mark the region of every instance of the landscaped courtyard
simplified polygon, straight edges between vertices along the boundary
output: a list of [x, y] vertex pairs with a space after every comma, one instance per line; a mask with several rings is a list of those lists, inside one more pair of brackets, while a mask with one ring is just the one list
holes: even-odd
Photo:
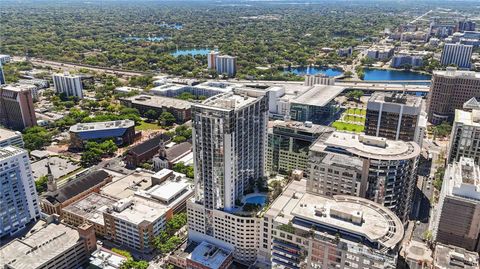
[[339, 120], [335, 121], [332, 125], [332, 127], [333, 127], [340, 131], [361, 132], [365, 131], [364, 130], [366, 111], [365, 109], [357, 108], [349, 108], [345, 110], [345, 111], [341, 116]]

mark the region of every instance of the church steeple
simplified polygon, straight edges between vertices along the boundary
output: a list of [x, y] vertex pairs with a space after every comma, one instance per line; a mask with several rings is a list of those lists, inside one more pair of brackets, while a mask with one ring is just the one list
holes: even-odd
[[47, 168], [47, 191], [50, 192], [55, 192], [57, 189], [57, 183], [55, 178], [53, 177], [50, 166], [50, 159], [48, 159], [47, 162], [46, 166]]

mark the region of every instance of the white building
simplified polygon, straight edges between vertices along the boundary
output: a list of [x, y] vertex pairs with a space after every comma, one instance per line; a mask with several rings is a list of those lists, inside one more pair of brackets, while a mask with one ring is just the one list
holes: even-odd
[[15, 146], [20, 148], [24, 148], [24, 143], [23, 138], [21, 132], [17, 131], [13, 131], [8, 129], [0, 128], [0, 148], [8, 146]]
[[66, 73], [62, 74], [55, 74], [52, 76], [55, 89], [57, 93], [62, 94], [60, 93], [65, 93], [67, 97], [73, 96], [78, 98], [81, 99], [83, 98], [83, 87], [81, 79], [81, 76], [77, 75], [73, 75]]
[[11, 61], [11, 57], [10, 55], [0, 54], [0, 65], [2, 64], [9, 63]]
[[473, 49], [473, 45], [465, 45], [458, 43], [456, 44], [445, 44], [445, 45], [442, 51], [441, 58], [441, 64], [446, 66], [453, 64], [460, 68], [471, 68], [471, 61]]
[[197, 242], [206, 241], [212, 242], [226, 249], [234, 249], [233, 255], [235, 259], [248, 263], [255, 262], [258, 248], [257, 240], [260, 226], [260, 219], [255, 217], [256, 212], [246, 212], [238, 203], [244, 199], [244, 193], [253, 192], [254, 181], [261, 180], [264, 175], [264, 158], [268, 110], [268, 98], [265, 92], [248, 89], [237, 89], [230, 93], [214, 96], [200, 104], [192, 105], [192, 115], [194, 155], [195, 187], [195, 201], [187, 202], [187, 209], [190, 239]]
[[311, 86], [319, 84], [322, 85], [334, 85], [335, 83], [335, 79], [334, 77], [330, 77], [327, 75], [322, 74], [318, 74], [316, 75], [307, 75], [305, 78], [304, 85], [307, 86]]
[[225, 74], [231, 77], [235, 76], [236, 72], [236, 57], [227, 55], [217, 55], [216, 60], [215, 67], [218, 74]]
[[2, 205], [0, 208], [0, 237], [11, 235], [19, 232], [27, 226], [33, 220], [40, 218], [40, 211], [38, 198], [31, 169], [27, 151], [16, 147], [8, 146], [0, 149], [0, 201]]
[[477, 140], [480, 138], [480, 107], [472, 107], [472, 110], [468, 109], [468, 104], [478, 103], [475, 98], [473, 98], [464, 105], [465, 110], [455, 109], [455, 116], [452, 128], [452, 132], [450, 137], [449, 146], [448, 159], [449, 163], [455, 161], [459, 161], [461, 157], [465, 157], [472, 158], [476, 163], [480, 163], [480, 148]]

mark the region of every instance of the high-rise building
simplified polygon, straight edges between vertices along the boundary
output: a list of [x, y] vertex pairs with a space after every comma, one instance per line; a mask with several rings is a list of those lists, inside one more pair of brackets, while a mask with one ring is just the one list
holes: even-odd
[[328, 132], [332, 132], [336, 129], [329, 127], [323, 126], [307, 122], [283, 121], [277, 120], [269, 123], [268, 134], [268, 143], [266, 151], [266, 165], [265, 169], [267, 174], [277, 174], [275, 173], [285, 174], [295, 169], [301, 170], [305, 173], [309, 173], [308, 155], [309, 157], [309, 148], [321, 134]]
[[471, 68], [471, 60], [473, 49], [473, 45], [466, 45], [458, 43], [456, 44], [445, 44], [445, 45], [442, 51], [441, 58], [441, 64], [446, 66], [451, 65], [455, 65], [460, 68]]
[[470, 20], [462, 20], [458, 22], [458, 29], [456, 29], [460, 32], [469, 31], [475, 31], [476, 25], [476, 23], [474, 21]]
[[422, 98], [411, 95], [391, 93], [383, 93], [379, 92], [372, 95], [368, 102], [367, 107], [365, 126], [365, 134], [373, 136], [384, 137], [393, 140], [414, 141], [421, 146], [426, 127], [426, 120], [425, 115], [422, 115]]
[[23, 148], [24, 144], [23, 137], [21, 133], [17, 131], [7, 130], [9, 129], [0, 128], [0, 147], [13, 146], [20, 147], [18, 148]]
[[56, 92], [60, 94], [64, 93], [67, 97], [68, 97], [72, 96], [81, 99], [83, 98], [83, 85], [81, 80], [81, 76], [77, 75], [73, 75], [66, 73], [62, 74], [55, 74], [52, 76], [55, 89]]
[[480, 106], [471, 111], [461, 110], [455, 110], [455, 117], [452, 128], [452, 131], [449, 143], [448, 162], [451, 163], [455, 161], [459, 161], [461, 157], [465, 157], [472, 158], [476, 163], [480, 163]]
[[211, 97], [200, 104], [192, 105], [193, 145], [195, 181], [195, 200], [187, 203], [189, 234], [189, 239], [197, 242], [206, 241], [213, 241], [221, 247], [227, 249], [235, 249], [233, 255], [235, 259], [248, 263], [255, 261], [258, 247], [258, 232], [261, 219], [241, 206], [246, 194], [253, 192], [257, 182], [263, 181], [265, 163], [264, 159], [268, 116], [268, 97], [264, 91], [238, 88], [232, 92]]
[[427, 101], [427, 114], [429, 121], [435, 124], [439, 124], [444, 121], [448, 121], [452, 122], [455, 113], [455, 109], [461, 109], [464, 103], [473, 97], [477, 97], [480, 96], [480, 73], [471, 71], [459, 71], [454, 68], [447, 68], [447, 71], [434, 71], [432, 79], [432, 83]]
[[207, 61], [208, 63], [208, 69], [216, 69], [216, 63], [217, 57], [221, 54], [217, 51], [219, 50], [212, 50], [208, 55]]
[[305, 78], [304, 84], [305, 86], [322, 85], [334, 85], [335, 83], [335, 78], [327, 75], [322, 74], [318, 74], [316, 75], [307, 75]]
[[378, 203], [388, 208], [394, 212], [404, 221], [408, 220], [408, 216], [410, 212], [416, 183], [418, 159], [420, 152], [420, 147], [414, 142], [395, 141], [377, 137], [339, 132], [333, 132], [320, 136], [310, 149], [310, 171], [307, 183], [307, 192], [330, 196], [341, 194], [363, 197]]
[[28, 86], [18, 85], [8, 85], [0, 88], [0, 124], [4, 125], [5, 127], [20, 131], [28, 127], [35, 126], [37, 123], [31, 91]]
[[457, 162], [450, 163], [446, 168], [440, 195], [433, 226], [433, 235], [437, 242], [448, 244], [464, 248], [471, 251], [480, 252], [480, 168], [472, 159], [463, 157]]
[[392, 269], [396, 267], [399, 246], [404, 234], [403, 224], [397, 216], [387, 208], [366, 199], [347, 195], [337, 195], [330, 197], [310, 194], [305, 191], [305, 180], [292, 181], [282, 195], [276, 199], [263, 216], [262, 237], [259, 252], [259, 261], [267, 263], [273, 268], [349, 268]]
[[6, 84], [6, 80], [4, 75], [3, 68], [2, 64], [0, 62], [0, 85]]
[[227, 55], [217, 55], [216, 58], [215, 63], [215, 67], [218, 74], [225, 74], [231, 77], [235, 76], [236, 72], [236, 57]]
[[8, 236], [19, 232], [26, 227], [26, 225], [40, 217], [40, 207], [28, 156], [28, 152], [22, 149], [10, 146], [0, 148], [0, 187], [0, 202], [2, 205], [0, 208], [0, 237]]

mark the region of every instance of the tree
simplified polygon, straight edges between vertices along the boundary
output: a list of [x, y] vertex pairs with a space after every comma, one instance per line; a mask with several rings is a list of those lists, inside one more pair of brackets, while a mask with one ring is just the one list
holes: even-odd
[[38, 150], [51, 143], [51, 139], [52, 137], [51, 133], [47, 131], [44, 127], [36, 126], [32, 127], [30, 127], [25, 129], [24, 133], [23, 138], [25, 144], [25, 148], [29, 150]]
[[353, 73], [350, 71], [346, 71], [346, 73], [345, 71], [343, 75], [348, 78], [348, 77], [352, 77]]
[[47, 176], [42, 176], [35, 181], [35, 186], [38, 194], [42, 193], [47, 190], [47, 186], [48, 178]]
[[150, 109], [145, 112], [144, 116], [151, 120], [158, 119], [158, 114], [155, 110], [151, 109]]
[[186, 141], [186, 138], [183, 136], [176, 136], [171, 140], [176, 143], [181, 143]]
[[189, 178], [194, 178], [194, 170], [193, 166], [189, 165], [190, 166], [186, 166], [183, 162], [179, 162], [173, 166], [173, 170], [176, 172], [184, 174]]
[[174, 122], [175, 124], [176, 120], [173, 114], [169, 112], [165, 111], [164, 113], [163, 111], [159, 118], [160, 124], [162, 125], [171, 126]]
[[134, 261], [133, 259], [129, 259], [123, 263], [122, 264], [120, 267], [120, 269], [146, 269], [149, 267], [149, 263], [146, 261]]

